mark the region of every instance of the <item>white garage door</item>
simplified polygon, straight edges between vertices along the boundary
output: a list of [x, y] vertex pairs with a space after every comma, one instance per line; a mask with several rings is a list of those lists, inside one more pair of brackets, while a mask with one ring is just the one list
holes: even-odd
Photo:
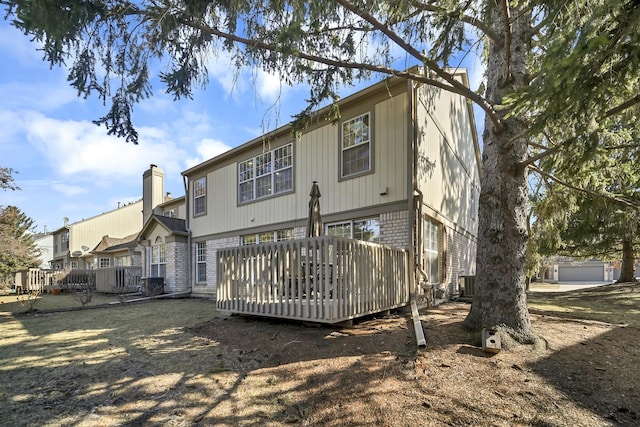
[[600, 265], [601, 266], [559, 266], [558, 275], [558, 281], [582, 281], [586, 282], [591, 281], [602, 281], [604, 278], [604, 266]]

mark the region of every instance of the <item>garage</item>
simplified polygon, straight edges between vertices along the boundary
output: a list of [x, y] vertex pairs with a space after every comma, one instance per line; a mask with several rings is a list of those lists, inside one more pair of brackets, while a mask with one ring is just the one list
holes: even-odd
[[604, 281], [604, 267], [603, 263], [598, 265], [558, 265], [558, 281], [579, 282], [585, 282]]

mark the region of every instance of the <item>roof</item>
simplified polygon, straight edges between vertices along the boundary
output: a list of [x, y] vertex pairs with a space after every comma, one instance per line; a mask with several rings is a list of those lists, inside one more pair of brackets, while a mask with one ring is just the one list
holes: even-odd
[[138, 234], [133, 234], [122, 238], [118, 238], [112, 237], [105, 235], [97, 246], [91, 251], [92, 253], [105, 252], [113, 252], [121, 250], [135, 247], [137, 244], [136, 238]]
[[186, 221], [183, 219], [168, 217], [162, 215], [152, 214], [136, 237], [136, 240], [140, 240], [146, 231], [155, 223], [161, 225], [164, 229], [172, 234], [181, 235], [188, 235], [188, 231], [186, 225]]

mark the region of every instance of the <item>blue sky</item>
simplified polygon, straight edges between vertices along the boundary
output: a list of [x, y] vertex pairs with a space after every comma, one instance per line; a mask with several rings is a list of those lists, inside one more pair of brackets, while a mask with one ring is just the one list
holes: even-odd
[[[37, 225], [36, 231], [53, 230], [62, 226], [64, 216], [75, 222], [116, 208], [118, 203], [138, 200], [142, 194], [142, 173], [153, 163], [165, 171], [165, 189], [175, 197], [184, 194], [181, 171], [215, 156], [288, 122], [292, 115], [302, 110], [309, 95], [307, 87], [282, 87], [280, 77], [257, 71], [246, 71], [236, 80], [227, 61], [223, 57], [209, 64], [209, 83], [206, 89], [197, 92], [192, 100], [174, 102], [158, 83], [153, 86], [154, 96], [135, 107], [134, 118], [140, 138], [138, 146], [107, 134], [105, 128], [94, 125], [91, 121], [103, 116], [108, 109], [96, 98], [80, 99], [66, 81], [66, 70], [58, 68], [50, 69], [29, 39], [4, 21], [0, 21], [0, 97], [0, 165], [18, 171], [14, 178], [21, 191], [0, 191], [0, 205], [14, 205], [34, 219]], [[477, 88], [480, 69], [471, 66], [472, 88]], [[345, 88], [344, 95], [355, 92], [357, 88]]]

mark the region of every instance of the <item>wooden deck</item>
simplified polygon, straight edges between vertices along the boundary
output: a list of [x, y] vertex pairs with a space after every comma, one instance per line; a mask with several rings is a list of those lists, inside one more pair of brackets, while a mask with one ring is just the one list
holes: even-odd
[[404, 306], [409, 304], [409, 257], [407, 251], [366, 242], [329, 236], [218, 250], [217, 271], [217, 302], [218, 308], [236, 313], [328, 323], [338, 323], [366, 315]]

